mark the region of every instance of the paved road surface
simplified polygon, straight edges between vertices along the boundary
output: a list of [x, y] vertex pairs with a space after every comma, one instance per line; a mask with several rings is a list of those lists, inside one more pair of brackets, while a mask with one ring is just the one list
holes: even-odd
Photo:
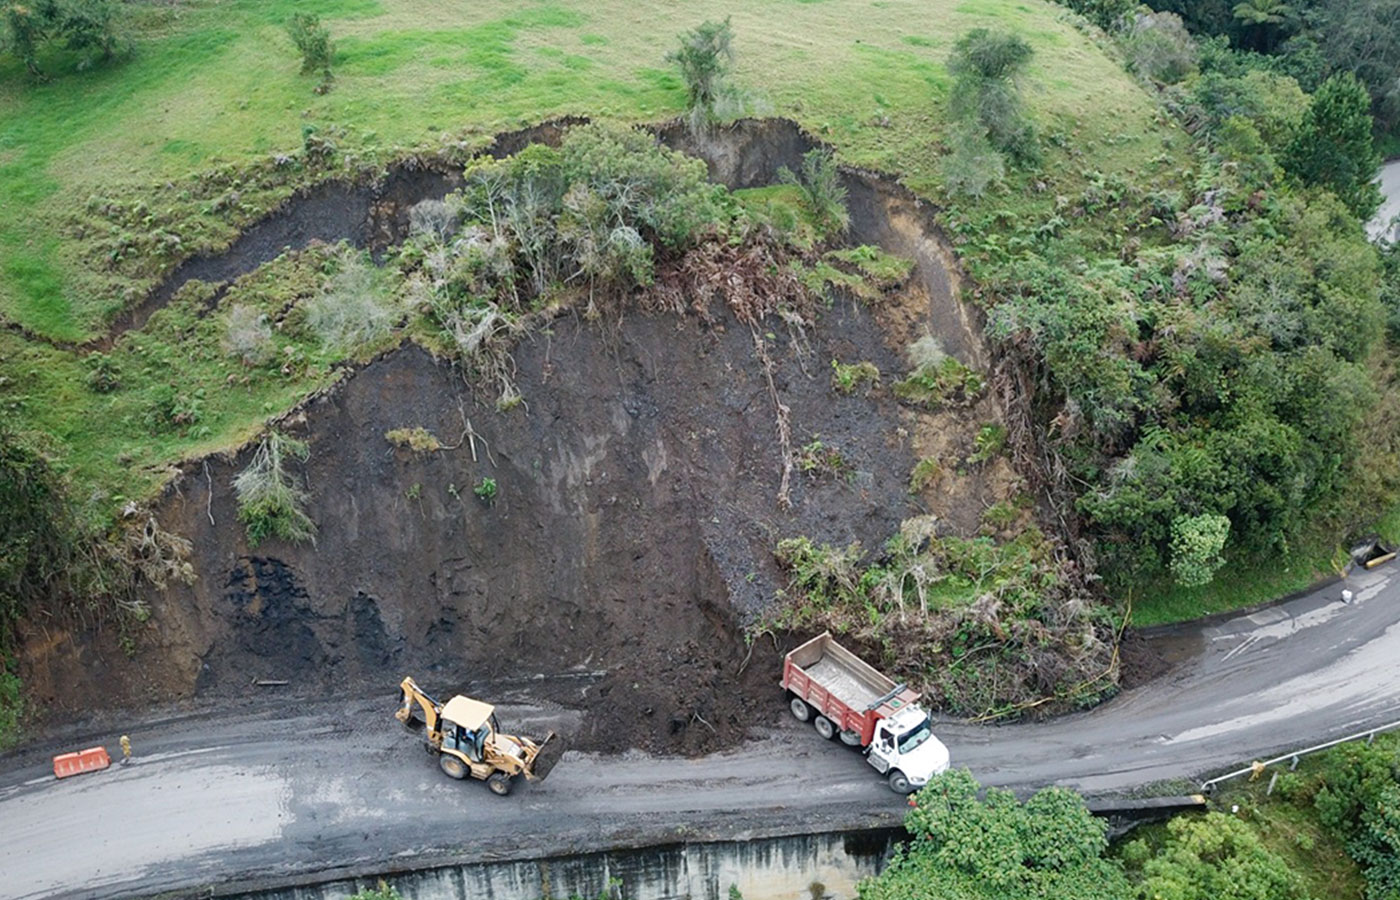
[[[775, 691], [773, 720], [737, 751], [694, 760], [568, 754], [548, 780], [500, 800], [478, 783], [450, 784], [378, 702], [328, 702], [284, 716], [271, 709], [221, 717], [186, 717], [131, 732], [140, 756], [132, 765], [55, 783], [38, 758], [10, 760], [0, 780], [0, 898], [126, 896], [238, 883], [271, 883], [314, 873], [361, 874], [426, 862], [538, 856], [627, 844], [853, 827], [898, 822], [904, 807], [859, 756], [784, 717]], [[1400, 718], [1400, 572], [1395, 565], [1350, 577], [1355, 601], [1343, 606], [1336, 587], [1256, 614], [1173, 638], [1184, 659], [1168, 675], [1088, 712], [1042, 724], [980, 728], [950, 723], [939, 729], [956, 760], [987, 782], [1028, 789], [1058, 783], [1094, 793], [1219, 771], [1265, 755]], [[503, 704], [502, 719], [525, 730], [569, 724], [567, 713]], [[116, 734], [99, 737], [114, 748]]]
[[1382, 165], [1378, 179], [1385, 199], [1377, 215], [1367, 227], [1369, 233], [1373, 240], [1385, 234], [1389, 240], [1400, 241], [1400, 225], [1392, 225], [1392, 221], [1396, 216], [1400, 216], [1400, 158]]

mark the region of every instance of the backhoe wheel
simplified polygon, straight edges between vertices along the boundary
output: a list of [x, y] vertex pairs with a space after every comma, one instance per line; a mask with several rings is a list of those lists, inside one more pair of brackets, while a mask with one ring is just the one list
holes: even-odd
[[499, 772], [495, 772], [488, 777], [486, 781], [488, 788], [495, 794], [499, 796], [505, 796], [509, 794], [512, 788], [512, 779], [503, 773]]
[[889, 773], [887, 781], [890, 788], [897, 793], [902, 794], [908, 794], [913, 791], [913, 787], [905, 773], [895, 768]]
[[827, 740], [831, 740], [835, 735], [837, 730], [834, 725], [829, 719], [822, 715], [817, 715], [813, 721], [814, 728], [821, 737]]
[[793, 697], [790, 702], [789, 707], [793, 715], [798, 721], [806, 722], [811, 718], [812, 711], [806, 702], [797, 697]]
[[448, 753], [443, 753], [439, 755], [439, 765], [443, 772], [453, 779], [460, 780], [465, 779], [468, 773], [468, 768], [464, 762], [455, 756]]

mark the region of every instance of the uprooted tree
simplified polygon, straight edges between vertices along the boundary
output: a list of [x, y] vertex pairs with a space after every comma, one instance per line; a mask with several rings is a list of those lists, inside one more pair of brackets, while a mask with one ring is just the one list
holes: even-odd
[[727, 16], [723, 22], [707, 21], [679, 36], [680, 46], [666, 55], [667, 60], [678, 66], [687, 91], [687, 120], [692, 130], [697, 133], [707, 130], [723, 117], [726, 107], [733, 106], [737, 98], [737, 93], [727, 80], [733, 64], [732, 39], [734, 35]]

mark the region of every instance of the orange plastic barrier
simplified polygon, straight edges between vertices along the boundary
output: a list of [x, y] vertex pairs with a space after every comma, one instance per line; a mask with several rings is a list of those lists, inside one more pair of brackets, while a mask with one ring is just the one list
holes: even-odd
[[110, 757], [104, 747], [96, 747], [77, 752], [59, 755], [52, 758], [55, 776], [60, 779], [74, 775], [107, 768], [110, 764]]

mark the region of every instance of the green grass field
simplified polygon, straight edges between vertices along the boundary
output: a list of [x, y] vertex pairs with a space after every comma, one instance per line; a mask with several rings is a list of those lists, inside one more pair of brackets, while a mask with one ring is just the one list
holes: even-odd
[[[64, 222], [67, 212], [94, 195], [183, 179], [221, 163], [244, 164], [299, 146], [304, 125], [344, 128], [343, 150], [383, 154], [398, 148], [435, 146], [446, 136], [484, 142], [492, 133], [568, 113], [643, 122], [671, 117], [683, 107], [682, 83], [663, 58], [679, 32], [708, 18], [733, 17], [737, 58], [735, 80], [753, 96], [757, 111], [792, 117], [837, 146], [845, 160], [901, 173], [915, 190], [937, 195], [936, 161], [947, 81], [944, 61], [955, 38], [973, 26], [1002, 26], [1021, 32], [1036, 49], [1027, 94], [1043, 132], [1081, 137], [1074, 155], [1046, 166], [1050, 175], [1073, 179], [1082, 170], [1145, 170], [1175, 129], [1153, 122], [1154, 105], [1121, 68], [1066, 22], [1063, 9], [1038, 0], [889, 0], [885, 2], [772, 0], [676, 5], [656, 2], [443, 2], [429, 13], [403, 0], [198, 1], [178, 6], [144, 7], [133, 27], [134, 52], [127, 60], [74, 72], [76, 59], [59, 51], [43, 61], [53, 80], [36, 85], [12, 58], [0, 57], [0, 314], [36, 334], [68, 341], [99, 334], [122, 302], [87, 286]], [[323, 14], [337, 43], [334, 90], [317, 96], [281, 24], [296, 10]]]

